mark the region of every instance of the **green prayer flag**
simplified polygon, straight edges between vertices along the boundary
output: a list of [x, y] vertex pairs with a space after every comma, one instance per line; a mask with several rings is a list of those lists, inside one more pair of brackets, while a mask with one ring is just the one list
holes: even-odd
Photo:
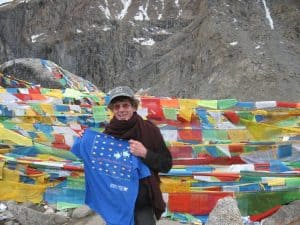
[[163, 107], [163, 112], [166, 119], [175, 120], [177, 120], [177, 109], [173, 108], [169, 108]]
[[193, 152], [197, 155], [201, 153], [207, 153], [207, 152], [204, 146], [202, 145], [193, 145], [192, 148], [193, 148]]
[[82, 204], [71, 203], [65, 202], [57, 202], [57, 209], [60, 210], [75, 208], [76, 208], [82, 205]]
[[106, 106], [93, 106], [92, 111], [93, 111], [93, 115], [95, 122], [105, 122], [107, 119], [107, 115]]
[[215, 141], [228, 140], [228, 138], [227, 131], [225, 130], [209, 129], [203, 129], [202, 131], [203, 139], [207, 141]]
[[236, 192], [235, 195], [238, 203], [238, 207], [242, 215], [242, 216], [246, 216], [258, 214], [262, 213], [276, 206], [286, 204], [296, 200], [300, 200], [300, 191], [299, 187], [294, 189], [290, 189], [281, 191], [263, 192]]
[[199, 100], [198, 103], [199, 106], [207, 108], [217, 109], [218, 107], [218, 101], [216, 100]]
[[34, 142], [33, 144], [37, 149], [39, 153], [44, 154], [50, 154], [55, 156], [58, 157], [71, 160], [77, 160], [77, 158], [74, 154], [69, 151], [67, 151], [50, 147], [49, 146]]
[[67, 82], [65, 79], [60, 79], [59, 82], [63, 85], [61, 86], [66, 86]]
[[44, 112], [41, 107], [40, 104], [41, 103], [28, 103], [34, 111], [41, 115], [45, 114], [44, 113]]
[[93, 106], [92, 110], [93, 112], [93, 114], [97, 114], [106, 115], [107, 114], [106, 107], [107, 106]]
[[14, 130], [18, 129], [17, 125], [13, 122], [8, 120], [4, 120], [6, 121], [1, 121], [1, 122], [5, 128], [10, 130]]
[[254, 116], [251, 111], [238, 111], [237, 113], [241, 119], [246, 119], [244, 120], [252, 121], [254, 118]]
[[49, 88], [41, 88], [40, 91], [42, 95], [43, 93], [43, 95], [48, 93], [50, 90]]
[[78, 99], [82, 98], [84, 95], [83, 93], [77, 90], [69, 88], [65, 89], [65, 90], [63, 94], [64, 97], [69, 97], [73, 98]]
[[89, 95], [89, 96], [92, 100], [96, 102], [100, 102], [100, 100], [98, 96], [94, 95]]
[[219, 100], [217, 101], [218, 109], [226, 109], [234, 107], [236, 105], [237, 101], [236, 99], [221, 99], [223, 100]]

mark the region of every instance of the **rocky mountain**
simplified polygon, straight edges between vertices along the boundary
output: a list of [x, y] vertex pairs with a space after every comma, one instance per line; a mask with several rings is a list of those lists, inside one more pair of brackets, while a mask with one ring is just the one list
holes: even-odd
[[121, 84], [131, 86], [136, 90], [149, 88], [149, 94], [164, 96], [171, 96], [208, 99], [235, 98], [239, 100], [274, 100], [299, 101], [300, 95], [300, 0], [294, 0], [117, 0], [0, 0], [0, 64], [19, 58], [38, 58], [50, 60], [71, 72], [91, 81], [104, 91]]

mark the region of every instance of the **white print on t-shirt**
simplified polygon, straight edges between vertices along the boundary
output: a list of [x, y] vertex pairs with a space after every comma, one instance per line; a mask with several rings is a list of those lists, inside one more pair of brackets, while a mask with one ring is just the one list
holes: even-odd
[[112, 183], [110, 183], [110, 188], [117, 189], [121, 191], [126, 192], [128, 191], [128, 187], [114, 184]]

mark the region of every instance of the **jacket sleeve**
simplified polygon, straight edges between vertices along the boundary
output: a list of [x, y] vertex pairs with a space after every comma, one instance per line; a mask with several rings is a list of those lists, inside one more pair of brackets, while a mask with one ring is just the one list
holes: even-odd
[[158, 147], [155, 149], [146, 149], [148, 150], [145, 158], [143, 159], [142, 159], [145, 164], [150, 167], [150, 169], [154, 171], [155, 172], [159, 172], [166, 173], [171, 169], [172, 165], [172, 157], [170, 152], [166, 145], [164, 140], [158, 128], [157, 127], [154, 131], [156, 132], [157, 139], [153, 141], [158, 142], [154, 145]]

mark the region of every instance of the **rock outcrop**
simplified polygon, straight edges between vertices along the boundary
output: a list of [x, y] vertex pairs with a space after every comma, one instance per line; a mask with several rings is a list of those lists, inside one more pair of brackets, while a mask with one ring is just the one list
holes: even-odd
[[[0, 65], [0, 72], [7, 76], [14, 77], [16, 76], [24, 81], [28, 82], [33, 85], [41, 85], [46, 88], [60, 88], [62, 89], [67, 88], [71, 88], [79, 90], [90, 91], [99, 91], [95, 85], [79, 76], [73, 74], [54, 63], [48, 60], [39, 59], [35, 58], [21, 58], [8, 61]], [[6, 86], [2, 83], [1, 85], [6, 88]]]

